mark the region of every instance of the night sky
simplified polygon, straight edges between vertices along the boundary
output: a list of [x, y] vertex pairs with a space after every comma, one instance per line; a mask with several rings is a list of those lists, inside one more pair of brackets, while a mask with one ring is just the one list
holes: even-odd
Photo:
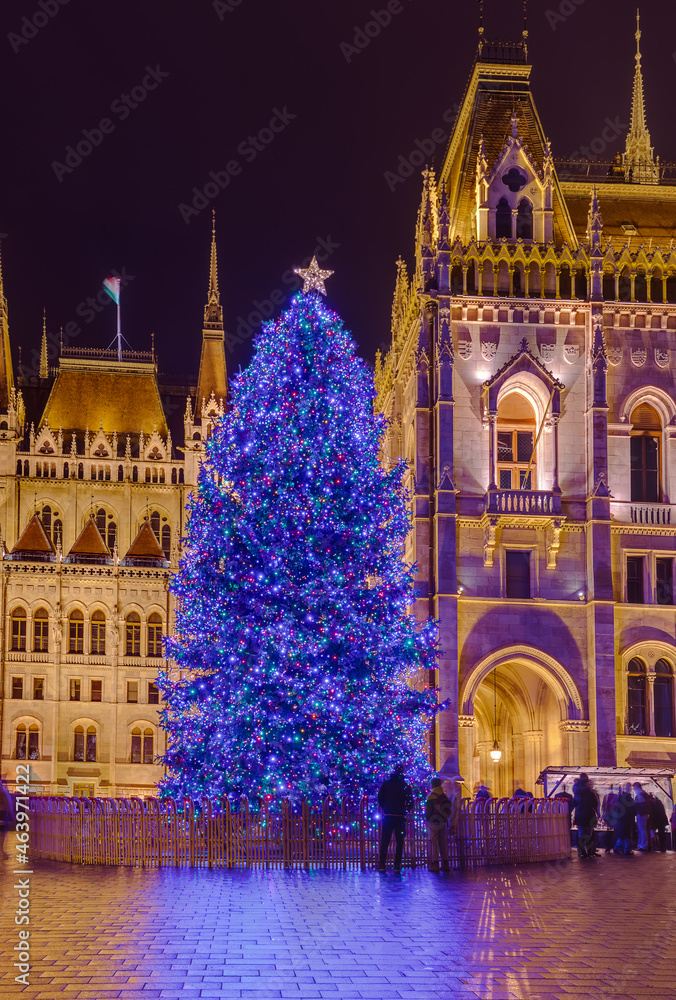
[[[114, 306], [95, 314], [83, 304], [113, 269], [134, 277], [122, 293], [123, 332], [134, 350], [148, 350], [153, 330], [162, 373], [197, 373], [207, 279], [212, 207], [216, 209], [221, 294], [230, 347], [226, 355], [231, 373], [251, 356], [249, 314], [275, 290], [289, 293], [288, 272], [322, 243], [331, 253], [323, 265], [337, 272], [328, 285], [330, 304], [344, 317], [366, 359], [388, 342], [396, 257], [401, 253], [412, 265], [414, 226], [421, 185], [419, 166], [392, 191], [385, 178], [439, 127], [447, 129], [469, 77], [477, 40], [478, 6], [474, 0], [390, 0], [390, 23], [359, 50], [354, 44], [356, 28], [363, 31], [387, 2], [284, 0], [120, 0], [114, 5], [78, 0], [5, 0], [2, 7], [0, 210], [3, 268], [15, 365], [20, 344], [27, 369], [35, 364], [45, 306], [49, 332], [71, 322], [71, 346], [107, 347], [114, 335]], [[628, 124], [634, 65], [635, 4], [624, 0], [545, 0], [531, 4], [529, 49], [534, 97], [556, 157], [565, 157], [601, 135], [607, 120]], [[642, 8], [642, 43], [648, 122], [656, 152], [665, 161], [676, 161], [672, 100], [676, 86], [676, 7], [653, 1]], [[521, 2], [486, 0], [485, 21], [487, 38], [520, 37]], [[66, 171], [67, 146], [75, 146], [108, 120], [90, 153]], [[193, 210], [194, 187], [203, 192], [213, 171], [229, 183]], [[624, 130], [600, 158], [624, 148]], [[440, 167], [443, 144], [428, 159]]]

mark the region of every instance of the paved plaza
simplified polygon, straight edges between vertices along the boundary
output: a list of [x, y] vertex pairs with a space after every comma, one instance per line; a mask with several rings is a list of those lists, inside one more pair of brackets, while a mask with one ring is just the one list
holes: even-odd
[[676, 1000], [676, 854], [627, 857], [603, 856], [597, 860], [435, 875], [421, 870], [382, 874], [376, 872], [152, 870], [87, 867], [47, 862], [34, 862], [31, 883], [32, 970], [28, 987], [16, 983], [7, 958], [18, 937], [13, 917], [16, 878], [9, 861], [2, 862], [2, 994], [13, 997], [68, 1000], [207, 998], [327, 998], [331, 1000], [436, 1000], [440, 998], [573, 1000]]

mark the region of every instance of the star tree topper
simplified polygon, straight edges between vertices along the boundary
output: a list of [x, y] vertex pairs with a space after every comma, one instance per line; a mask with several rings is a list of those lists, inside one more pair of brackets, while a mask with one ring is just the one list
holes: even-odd
[[315, 290], [326, 296], [325, 280], [335, 272], [333, 270], [321, 270], [314, 255], [308, 268], [294, 268], [294, 273], [299, 274], [304, 280], [303, 293], [306, 294], [311, 291]]

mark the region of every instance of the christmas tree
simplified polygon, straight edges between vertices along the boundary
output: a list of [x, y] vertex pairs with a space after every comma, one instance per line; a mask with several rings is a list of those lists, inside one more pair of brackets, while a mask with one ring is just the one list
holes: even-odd
[[208, 442], [196, 492], [190, 501], [187, 534], [179, 570], [171, 585], [179, 600], [174, 635], [167, 643], [167, 652], [179, 669], [159, 676], [165, 702], [161, 723], [167, 734], [166, 775], [160, 784], [162, 795], [301, 795], [316, 799], [327, 789], [333, 794], [354, 796], [374, 789], [397, 762], [404, 762], [413, 781], [429, 773], [425, 742], [437, 695], [422, 684], [437, 655], [434, 623], [417, 624], [408, 611], [412, 596], [412, 569], [401, 560], [409, 519], [401, 464], [386, 471], [378, 460], [384, 420], [373, 413], [374, 379], [340, 320], [319, 298], [325, 275], [314, 262], [305, 273], [305, 290], [294, 297], [288, 310], [259, 334], [250, 366], [233, 381], [229, 408]]

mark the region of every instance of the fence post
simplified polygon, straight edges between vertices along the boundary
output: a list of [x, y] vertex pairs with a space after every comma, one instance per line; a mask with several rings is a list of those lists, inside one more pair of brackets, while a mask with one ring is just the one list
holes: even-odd
[[368, 800], [366, 795], [361, 797], [359, 808], [359, 863], [362, 870], [366, 868], [367, 864], [366, 847], [365, 824], [365, 816]]

